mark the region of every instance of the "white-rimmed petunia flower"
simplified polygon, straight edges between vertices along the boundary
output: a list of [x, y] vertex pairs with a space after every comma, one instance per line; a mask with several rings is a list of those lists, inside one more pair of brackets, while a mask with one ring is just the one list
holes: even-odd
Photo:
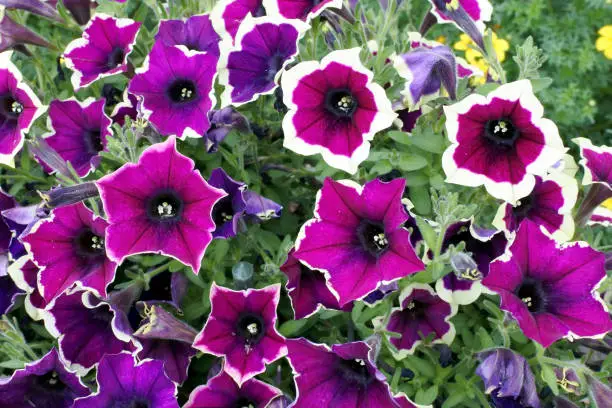
[[268, 14], [274, 16], [281, 16], [288, 19], [299, 19], [305, 21], [309, 21], [318, 16], [327, 9], [341, 9], [343, 5], [343, 0], [263, 0], [263, 4]]

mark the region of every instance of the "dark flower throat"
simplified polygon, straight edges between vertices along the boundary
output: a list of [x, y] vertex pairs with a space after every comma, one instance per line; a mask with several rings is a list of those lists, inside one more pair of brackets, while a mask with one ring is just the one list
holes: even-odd
[[155, 222], [160, 223], [176, 222], [181, 219], [184, 207], [184, 202], [177, 193], [172, 190], [161, 190], [155, 194], [147, 201], [146, 210], [149, 219]]
[[520, 136], [520, 132], [514, 125], [510, 119], [504, 118], [496, 120], [490, 120], [486, 122], [485, 129], [485, 137], [494, 144], [501, 147], [512, 147]]
[[332, 89], [327, 92], [325, 100], [325, 106], [326, 110], [336, 117], [346, 119], [352, 117], [358, 107], [357, 101], [352, 93], [349, 89]]
[[386, 236], [384, 227], [382, 223], [366, 220], [362, 220], [357, 229], [357, 237], [364, 250], [374, 257], [380, 257], [389, 247], [388, 237]]

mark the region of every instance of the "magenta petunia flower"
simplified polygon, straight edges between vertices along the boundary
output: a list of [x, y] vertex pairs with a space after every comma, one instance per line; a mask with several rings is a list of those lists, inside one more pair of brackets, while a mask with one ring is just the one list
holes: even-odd
[[287, 19], [298, 19], [308, 21], [318, 16], [327, 9], [341, 9], [343, 5], [343, 0], [263, 0], [263, 4], [268, 14], [272, 16], [279, 15]]
[[459, 6], [464, 9], [467, 14], [481, 31], [484, 31], [485, 23], [491, 19], [493, 8], [489, 0], [429, 0], [432, 5], [431, 12], [436, 16], [438, 23], [453, 23], [459, 28], [463, 30], [452, 17], [447, 12]]
[[260, 17], [267, 14], [261, 0], [219, 0], [216, 4], [211, 13], [210, 19], [216, 32], [223, 38], [228, 38], [233, 41], [243, 20], [250, 14], [255, 17]]
[[136, 70], [136, 74], [129, 84], [129, 92], [141, 98], [140, 110], [144, 117], [149, 120], [162, 135], [175, 135], [180, 138], [191, 137], [203, 137], [210, 126], [208, 113], [216, 103], [213, 85], [216, 74], [217, 57], [212, 54], [190, 51], [184, 46], [167, 46], [162, 42], [157, 41], [145, 60], [142, 67]]
[[355, 408], [368, 407], [391, 408], [398, 408], [385, 377], [375, 366], [369, 355], [371, 350], [366, 342], [357, 342], [331, 345], [331, 348], [323, 344], [314, 344], [303, 338], [287, 340], [288, 358], [295, 374], [294, 379], [297, 390], [296, 400], [292, 406], [296, 408], [317, 407], [332, 407]]
[[32, 124], [45, 110], [37, 96], [33, 92], [22, 80], [22, 76], [19, 70], [8, 60], [2, 60], [0, 63], [0, 93], [2, 96], [0, 99], [0, 120], [3, 125], [0, 129], [0, 163], [11, 165], [15, 154], [20, 151], [23, 145], [25, 133], [28, 132]]
[[[104, 112], [105, 100], [96, 100], [89, 98], [83, 102], [72, 99], [63, 101], [59, 100], [52, 101], [49, 106], [49, 126], [52, 132], [45, 136], [47, 144], [57, 152], [66, 162], [70, 162], [79, 176], [84, 177], [99, 165], [100, 159], [99, 153], [106, 150], [107, 140], [112, 134], [111, 127], [112, 121]], [[44, 166], [46, 171], [51, 172], [50, 168]]]
[[213, 284], [210, 294], [211, 304], [211, 313], [204, 327], [195, 340], [193, 346], [204, 352], [225, 358], [224, 370], [240, 385], [257, 375], [264, 372], [267, 364], [273, 362], [286, 355], [287, 351], [284, 338], [276, 331], [275, 324], [277, 319], [276, 310], [280, 296], [280, 284], [271, 285], [261, 289], [249, 289], [245, 291], [234, 291]]
[[581, 159], [580, 163], [584, 170], [584, 174], [582, 182], [584, 185], [599, 184], [606, 186], [612, 190], [612, 147], [608, 146], [599, 146], [593, 145], [589, 139], [583, 138], [576, 138], [572, 140], [580, 146]]
[[116, 308], [113, 304], [103, 301], [92, 292], [77, 286], [68, 290], [55, 299], [44, 313], [44, 321], [47, 331], [58, 339], [60, 357], [69, 364], [69, 368], [78, 372], [82, 375], [98, 364], [101, 358], [106, 354], [115, 354], [125, 350], [133, 352], [138, 344], [131, 335], [132, 331], [125, 315]]
[[266, 408], [273, 399], [282, 394], [279, 390], [263, 382], [256, 379], [251, 379], [245, 382], [240, 387], [226, 372], [222, 372], [211, 379], [210, 379], [206, 385], [202, 385], [193, 390], [188, 401], [183, 408], [232, 408], [239, 407]]
[[40, 268], [32, 261], [30, 256], [23, 256], [12, 263], [8, 270], [9, 277], [19, 289], [25, 293], [24, 302], [24, 307], [27, 314], [34, 320], [38, 321], [43, 319], [44, 315], [44, 311], [47, 307], [48, 303], [42, 296], [38, 287], [38, 276], [40, 272]]
[[405, 179], [396, 179], [386, 183], [376, 179], [362, 186], [350, 181], [337, 182], [327, 178], [318, 194], [314, 212], [315, 218], [303, 224], [296, 241], [296, 250], [293, 256], [312, 269], [318, 269], [326, 274], [328, 286], [338, 299], [341, 306], [355, 300], [362, 299], [382, 284], [389, 283], [424, 269], [424, 265], [418, 257], [410, 243], [410, 232], [402, 226], [408, 217], [401, 201], [405, 185]]
[[499, 207], [493, 225], [497, 228], [513, 232], [517, 229], [523, 219], [529, 219], [539, 225], [543, 226], [552, 237], [561, 242], [570, 240], [574, 233], [574, 222], [572, 214], [572, 210], [576, 202], [578, 194], [578, 186], [575, 179], [561, 173], [543, 177], [536, 176], [534, 188], [530, 195], [521, 199], [516, 207], [506, 202]]
[[78, 90], [90, 84], [99, 79], [128, 71], [128, 56], [132, 51], [141, 23], [128, 19], [119, 19], [98, 12], [89, 22], [85, 28], [82, 37], [74, 40], [67, 46], [63, 55], [66, 66], [74, 71], [71, 80], [74, 89]]
[[285, 66], [293, 61], [298, 52], [298, 41], [310, 26], [299, 21], [280, 20], [270, 17], [262, 17], [254, 18], [248, 15], [241, 24], [236, 36], [234, 48], [225, 47], [221, 55], [219, 71], [219, 82], [226, 87], [222, 97], [222, 106], [232, 105], [236, 106], [250, 102], [262, 95], [273, 93], [277, 86], [278, 79]]
[[113, 123], [117, 123], [122, 126], [125, 124], [125, 117], [128, 116], [133, 121], [137, 119], [139, 114], [138, 109], [139, 102], [138, 98], [134, 95], [130, 93], [126, 89], [123, 96], [123, 100], [115, 105], [112, 112], [110, 116], [113, 122]]
[[40, 221], [23, 240], [32, 255], [32, 259], [41, 269], [38, 281], [41, 293], [44, 299], [49, 302], [75, 283], [79, 283], [94, 290], [98, 295], [105, 296], [107, 286], [114, 280], [117, 264], [107, 257], [105, 247], [105, 239], [107, 223], [104, 219], [97, 217], [81, 203], [69, 206], [58, 208], [51, 213], [51, 217]]
[[604, 335], [612, 329], [612, 321], [596, 289], [606, 276], [605, 255], [590, 248], [584, 241], [561, 245], [541, 232], [541, 227], [527, 218], [521, 224], [512, 243], [504, 256], [491, 263], [489, 275], [483, 280], [483, 285], [501, 296], [501, 309], [508, 311], [517, 321], [524, 334], [528, 337], [547, 347], [561, 338], [595, 337]]
[[155, 37], [155, 41], [161, 41], [167, 46], [183, 45], [190, 51], [204, 52], [219, 57], [219, 46], [220, 38], [214, 29], [209, 14], [202, 14], [200, 15], [194, 15], [184, 20], [160, 20], [159, 29]]
[[456, 334], [454, 326], [449, 320], [457, 313], [457, 306], [446, 302], [439, 297], [429, 285], [414, 283], [402, 290], [399, 300], [401, 307], [393, 309], [386, 327], [387, 331], [398, 333], [402, 336], [390, 338], [390, 342], [397, 348], [397, 356], [401, 358], [408, 354], [412, 354], [423, 339], [432, 336], [432, 343], [440, 343], [451, 344]]
[[391, 126], [397, 116], [393, 111], [390, 102], [381, 86], [372, 82], [373, 74], [362, 65], [359, 56], [360, 48], [332, 51], [319, 63], [315, 61], [302, 62], [284, 73], [281, 80], [284, 103], [289, 109], [283, 120], [284, 146], [300, 154], [309, 155], [320, 153], [325, 161], [331, 166], [354, 174], [359, 164], [366, 159], [369, 153], [370, 143], [376, 133]]
[[74, 404], [74, 408], [96, 408], [123, 407], [180, 408], [176, 398], [177, 390], [176, 386], [164, 373], [162, 365], [160, 361], [144, 360], [137, 362], [131, 354], [125, 352], [118, 354], [106, 355], [101, 359], [96, 376], [98, 387], [97, 392], [87, 397], [77, 399]]
[[287, 290], [296, 319], [302, 319], [310, 316], [318, 311], [320, 307], [337, 310], [351, 308], [351, 303], [347, 304], [344, 308], [341, 308], [336, 298], [327, 286], [325, 276], [323, 272], [310, 268], [294, 257], [295, 248], [289, 252], [287, 259], [280, 269], [288, 278], [286, 286]]
[[0, 378], [0, 400], [4, 407], [11, 408], [49, 407], [58, 408], [72, 408], [75, 398], [87, 396], [90, 391], [73, 372], [67, 370], [58, 355], [57, 351], [54, 347], [42, 358], [28, 364], [22, 369], [18, 369], [9, 378]]
[[206, 248], [212, 239], [211, 233], [216, 228], [212, 218], [212, 209], [216, 202], [225, 196], [224, 192], [209, 185], [195, 168], [193, 160], [179, 153], [176, 147], [175, 137], [170, 137], [167, 141], [150, 146], [142, 154], [138, 162], [126, 164], [116, 171], [100, 179], [97, 183], [102, 201], [109, 223], [106, 242], [108, 256], [113, 260], [120, 263], [128, 256], [141, 253], [157, 253], [172, 257], [188, 265], [197, 275]]
[[442, 163], [448, 182], [473, 187], [484, 185], [488, 193], [513, 204], [530, 193], [535, 185], [534, 175], [545, 175], [547, 169], [564, 157], [565, 149], [556, 126], [552, 121], [542, 118], [543, 108], [533, 93], [531, 84], [527, 79], [502, 85], [487, 96], [474, 94], [453, 105], [444, 107], [447, 134], [452, 144], [444, 153]]

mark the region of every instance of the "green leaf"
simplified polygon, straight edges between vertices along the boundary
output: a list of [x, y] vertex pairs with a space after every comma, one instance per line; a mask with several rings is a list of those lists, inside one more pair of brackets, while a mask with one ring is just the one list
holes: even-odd
[[412, 139], [408, 133], [401, 131], [395, 130], [393, 131], [389, 131], [387, 134], [389, 137], [398, 143], [405, 145], [411, 145], [412, 143]]
[[414, 155], [402, 155], [398, 161], [397, 165], [401, 170], [408, 171], [413, 171], [418, 170], [426, 166], [427, 166], [428, 162], [425, 158], [420, 156]]
[[551, 389], [554, 395], [559, 395], [559, 391], [558, 387], [557, 378], [553, 370], [550, 366], [545, 364], [541, 364], [541, 377]]
[[436, 398], [438, 394], [438, 385], [433, 385], [425, 390], [418, 390], [415, 399], [417, 404], [430, 405]]
[[545, 89], [549, 87], [553, 82], [554, 81], [550, 78], [546, 77], [542, 78], [537, 78], [531, 79], [531, 84], [532, 82], [533, 89], [536, 93]]
[[308, 319], [301, 319], [297, 320], [290, 320], [285, 322], [279, 327], [279, 331], [283, 336], [290, 337], [296, 336], [308, 323]]
[[539, 78], [538, 70], [539, 70], [547, 59], [547, 57], [543, 55], [543, 51], [536, 46], [535, 47], [533, 39], [530, 35], [521, 46], [517, 47], [517, 51], [513, 59], [519, 67], [520, 72], [518, 79], [530, 79]]

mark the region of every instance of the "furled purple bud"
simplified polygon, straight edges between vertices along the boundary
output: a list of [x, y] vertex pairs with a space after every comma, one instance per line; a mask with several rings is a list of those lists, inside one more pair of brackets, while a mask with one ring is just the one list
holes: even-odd
[[52, 47], [50, 43], [32, 31], [16, 22], [1, 10], [0, 13], [1, 17], [0, 22], [0, 52], [13, 48], [23, 52], [28, 53], [27, 49], [20, 47], [25, 44], [29, 44], [44, 47]]
[[45, 202], [47, 207], [54, 208], [71, 205], [99, 195], [98, 189], [93, 181], [66, 187], [57, 187], [50, 190], [39, 193]]
[[0, 5], [4, 6], [7, 9], [13, 9], [24, 10], [56, 21], [60, 23], [64, 23], [64, 21], [56, 10], [57, 0], [51, 0], [47, 1], [43, 0], [0, 0]]

